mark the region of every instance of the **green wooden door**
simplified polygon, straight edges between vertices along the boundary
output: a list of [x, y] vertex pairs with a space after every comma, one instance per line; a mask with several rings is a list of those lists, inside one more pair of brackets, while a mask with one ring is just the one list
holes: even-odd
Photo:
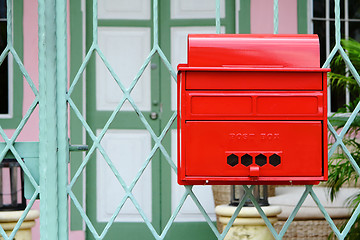
[[[159, 60], [157, 56], [152, 57], [151, 61], [143, 71], [139, 71], [151, 51], [152, 31], [153, 33], [149, 0], [137, 7], [136, 2], [128, 1], [124, 8], [115, 1], [98, 1], [98, 46], [113, 69], [117, 77], [111, 74], [99, 56], [93, 57], [92, 61], [87, 70], [86, 89], [86, 99], [87, 123], [98, 136], [111, 116], [115, 118], [109, 126], [101, 142], [106, 154], [101, 154], [99, 150], [92, 155], [86, 170], [86, 199], [87, 213], [99, 235], [114, 216], [114, 223], [104, 239], [114, 239], [124, 235], [128, 239], [152, 239], [152, 233], [144, 222], [143, 216], [151, 223], [155, 230], [160, 231], [160, 183], [157, 171], [160, 167], [159, 153], [151, 154], [152, 144], [152, 136], [158, 136], [160, 131], [159, 66]], [[92, 1], [86, 1], [86, 44], [89, 48], [93, 41], [92, 33]], [[124, 94], [114, 79], [116, 77], [127, 90], [132, 84], [133, 90], [130, 94], [133, 104], [123, 98]], [[132, 188], [131, 192], [134, 198], [126, 198], [124, 187]], [[114, 165], [115, 171], [110, 169], [106, 161], [106, 156]], [[87, 229], [86, 233], [87, 239], [93, 239], [93, 233]], [[135, 205], [142, 209], [143, 218], [139, 213]], [[139, 112], [135, 112], [133, 103], [138, 107]], [[120, 176], [117, 180], [115, 176], [116, 170]], [[121, 210], [116, 217], [116, 212], [121, 206]], [[133, 83], [137, 76], [141, 76], [136, 80], [136, 84]], [[87, 141], [92, 142], [88, 136]], [[144, 126], [144, 121], [149, 124]]]
[[[187, 62], [187, 35], [194, 33], [216, 33], [215, 20], [215, 1], [204, 0], [196, 1], [172, 0], [174, 1], [161, 1], [159, 14], [160, 20], [160, 46], [171, 63], [172, 66], [175, 71], [178, 64]], [[188, 197], [181, 209], [165, 238], [171, 240], [189, 239], [193, 240], [198, 239], [204, 240], [217, 239], [192, 199]], [[176, 179], [176, 175], [167, 163], [164, 154], [161, 154], [161, 179], [162, 190], [161, 194], [162, 205], [161, 226], [164, 228], [180, 203], [185, 191], [184, 187], [177, 184]], [[176, 84], [169, 71], [163, 64], [160, 68], [160, 91], [163, 110], [160, 121], [161, 129], [164, 129], [168, 123], [176, 107]], [[235, 16], [236, 10], [235, 1], [220, 1], [221, 29], [221, 33], [235, 33]], [[202, 205], [213, 221], [216, 221], [212, 194], [210, 186], [194, 186], [193, 191]], [[163, 144], [172, 157], [172, 160], [176, 162], [176, 123], [174, 123], [163, 140]]]
[[[94, 239], [94, 236], [106, 234], [105, 239], [116, 239], [120, 237], [126, 239], [154, 239], [154, 235], [160, 235], [166, 229], [166, 239], [217, 239], [190, 196], [185, 202], [174, 221], [170, 220], [185, 193], [185, 188], [177, 185], [175, 172], [170, 167], [176, 165], [176, 87], [174, 77], [176, 73], [176, 65], [181, 62], [186, 62], [186, 39], [188, 33], [215, 33], [215, 1], [204, 0], [200, 1], [161, 1], [155, 10], [152, 1], [144, 0], [130, 1], [98, 1], [97, 33], [99, 53], [92, 55], [86, 69], [83, 85], [83, 93], [80, 87], [74, 90], [74, 101], [84, 105], [84, 113], [91, 132], [101, 139], [99, 147], [95, 146], [96, 151], [90, 151], [82, 158], [88, 161], [84, 175], [86, 190], [85, 198], [86, 212], [93, 226], [86, 226], [86, 239]], [[235, 1], [220, 1], [221, 32], [235, 33]], [[86, 1], [85, 34], [85, 53], [94, 45], [94, 32], [93, 5], [92, 1]], [[211, 187], [194, 187], [194, 192], [213, 221], [215, 218]], [[79, 28], [73, 27], [71, 59], [81, 59]], [[76, 126], [81, 126], [75, 119], [71, 125], [71, 141], [81, 141], [81, 132]], [[73, 3], [71, 8], [73, 19], [81, 20], [80, 4]], [[90, 149], [94, 146], [94, 138], [89, 131], [84, 131], [84, 137]], [[124, 89], [133, 88], [130, 94], [131, 103], [124, 96], [120, 84], [124, 84]], [[77, 210], [73, 209], [72, 219], [76, 228], [80, 228], [76, 214]], [[80, 191], [82, 182], [80, 177], [72, 189]], [[81, 159], [81, 153], [72, 153], [72, 160], [77, 158]], [[154, 23], [154, 16], [158, 16], [158, 29]], [[126, 193], [125, 188], [131, 189], [131, 195]], [[113, 169], [108, 165], [110, 161], [113, 165]], [[81, 163], [72, 161], [75, 166]], [[147, 61], [151, 56], [151, 61], [146, 65]], [[157, 44], [160, 49], [153, 49]], [[81, 201], [81, 193], [77, 199]], [[134, 111], [135, 104], [138, 111]], [[156, 144], [158, 140], [162, 145]], [[109, 65], [104, 64], [104, 59]]]

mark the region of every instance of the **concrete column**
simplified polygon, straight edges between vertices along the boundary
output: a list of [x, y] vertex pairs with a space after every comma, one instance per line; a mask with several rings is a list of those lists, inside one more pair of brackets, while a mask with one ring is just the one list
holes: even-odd
[[[39, 216], [40, 215], [39, 211], [35, 210], [30, 210], [15, 236], [14, 239], [19, 240], [31, 240], [32, 238], [31, 232], [31, 228], [35, 226], [35, 221]], [[15, 226], [22, 215], [24, 211], [0, 211], [0, 224], [5, 231], [8, 236], [11, 234]], [[0, 237], [1, 240], [4, 240], [2, 239], [4, 238]]]
[[[274, 240], [273, 236], [263, 220], [255, 207], [243, 207], [238, 215], [229, 231], [224, 239], [226, 240]], [[216, 207], [215, 211], [219, 218], [220, 223], [223, 225], [223, 229], [225, 228], [236, 209], [236, 207], [227, 205], [220, 205]], [[261, 208], [273, 225], [277, 220], [277, 215], [281, 213], [281, 208], [277, 206], [266, 206]]]

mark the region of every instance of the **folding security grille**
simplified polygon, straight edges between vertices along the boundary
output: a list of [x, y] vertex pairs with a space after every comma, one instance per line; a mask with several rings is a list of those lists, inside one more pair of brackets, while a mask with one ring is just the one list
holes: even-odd
[[[133, 81], [127, 89], [103, 53], [98, 42], [98, 0], [93, 0], [92, 31], [92, 43], [78, 71], [69, 88], [67, 90], [67, 54], [66, 35], [66, 0], [39, 0], [39, 92], [28, 74], [13, 44], [13, 4], [12, 0], [7, 0], [7, 45], [0, 57], [1, 64], [7, 55], [11, 54], [34, 94], [34, 100], [11, 137], [6, 134], [4, 128], [0, 125], [0, 134], [3, 141], [0, 145], [0, 161], [10, 155], [17, 160], [35, 190], [22, 216], [9, 236], [5, 232], [0, 226], [0, 235], [7, 240], [12, 240], [29, 211], [38, 195], [41, 194], [40, 216], [41, 220], [40, 230], [42, 239], [68, 239], [68, 196], [75, 205], [94, 239], [104, 239], [126, 201], [130, 200], [141, 216], [143, 221], [151, 233], [154, 239], [165, 239], [186, 199], [190, 198], [196, 205], [217, 239], [224, 239], [239, 212], [244, 205], [247, 198], [251, 200], [273, 235], [275, 239], [282, 239], [288, 228], [309, 194], [314, 200], [338, 239], [344, 239], [360, 214], [360, 205], [356, 208], [345, 228], [340, 232], [315, 193], [312, 187], [308, 185], [279, 234], [274, 228], [252, 194], [253, 186], [243, 186], [245, 193], [224, 231], [220, 233], [193, 191], [193, 186], [185, 186], [185, 191], [180, 201], [165, 226], [160, 232], [155, 229], [150, 219], [144, 212], [132, 191], [144, 172], [148, 168], [155, 153], [159, 151], [175, 173], [177, 168], [166, 149], [163, 141], [177, 117], [175, 110], [158, 136], [135, 102], [131, 94], [152, 58], [159, 56], [173, 78], [172, 81], [176, 81], [176, 73], [159, 43], [158, 18], [159, 11], [158, 0], [153, 0], [153, 37], [152, 48]], [[101, 143], [104, 136], [125, 102], [129, 102], [145, 129], [149, 132], [154, 144], [148, 156], [130, 184], [126, 183]], [[85, 169], [91, 157], [98, 150], [125, 192], [125, 194], [103, 230], [99, 232], [94, 226], [73, 191], [74, 184], [78, 180]], [[101, 131], [97, 134], [89, 125], [74, 101], [72, 95], [93, 55], [98, 55], [123, 93], [122, 97]], [[38, 104], [40, 110], [39, 163], [40, 179], [38, 183], [22, 158], [23, 154], [20, 145], [27, 145], [16, 140], [29, 118], [33, 113]], [[76, 149], [68, 145], [68, 106], [82, 124], [91, 140], [90, 147], [73, 178], [68, 183], [68, 160], [69, 150]], [[329, 130], [336, 140], [329, 151], [329, 158], [333, 155], [337, 148], [341, 147], [358, 175], [360, 169], [343, 140], [353, 121], [360, 110], [359, 102], [339, 134], [329, 122]], [[336, 53], [340, 54], [359, 85], [360, 77], [340, 43], [341, 38], [340, 25], [340, 0], [335, 0], [335, 34], [336, 44], [326, 61], [323, 67], [328, 67]], [[216, 9], [215, 24], [217, 34], [221, 31], [220, 0], [216, 0]], [[278, 0], [274, 0], [274, 33], [278, 33]]]

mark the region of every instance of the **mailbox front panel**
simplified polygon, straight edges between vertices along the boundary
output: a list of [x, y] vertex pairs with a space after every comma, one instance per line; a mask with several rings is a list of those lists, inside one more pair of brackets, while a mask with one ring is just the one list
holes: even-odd
[[307, 176], [320, 177], [323, 175], [322, 161], [323, 157], [322, 138], [322, 125], [320, 121], [311, 121], [307, 122], [297, 121], [208, 121], [189, 121], [185, 123], [185, 133], [183, 144], [186, 144], [184, 153], [186, 162], [185, 173], [185, 177], [189, 176], [193, 177], [216, 176], [236, 177], [240, 176], [251, 177], [250, 168], [258, 166], [259, 168], [258, 177], [288, 177], [292, 176], [301, 177]]

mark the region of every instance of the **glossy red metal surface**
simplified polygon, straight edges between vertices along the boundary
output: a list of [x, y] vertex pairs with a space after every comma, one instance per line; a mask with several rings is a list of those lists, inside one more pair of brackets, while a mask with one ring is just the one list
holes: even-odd
[[[321, 121], [207, 121], [189, 121], [185, 127], [186, 135], [185, 133], [184, 140], [188, 146], [185, 153], [186, 162], [185, 171], [185, 176], [215, 176], [219, 177], [224, 176], [237, 176], [250, 177], [249, 167], [254, 166], [260, 166], [260, 176], [269, 177], [286, 177], [290, 176], [299, 177], [304, 177], [308, 176], [317, 177], [322, 177], [322, 157], [323, 152], [322, 141], [322, 126]], [[239, 163], [233, 166], [228, 163], [227, 159], [232, 153], [238, 157]], [[241, 163], [241, 158], [247, 155], [251, 156], [253, 162], [249, 165]], [[275, 154], [281, 158], [279, 164], [271, 164], [269, 157]], [[256, 163], [255, 158], [261, 155], [265, 156], [264, 165]]]
[[320, 68], [319, 42], [317, 35], [304, 35], [300, 34], [296, 35], [268, 34], [264, 35], [256, 34], [241, 35], [223, 34], [195, 34], [188, 37], [188, 67], [228, 67], [239, 66], [247, 68]]
[[322, 120], [324, 115], [324, 99], [322, 91], [287, 91], [283, 92], [263, 91], [229, 91], [225, 92], [203, 91], [186, 91], [183, 100], [185, 104], [185, 118], [188, 120], [235, 120], [239, 119], [246, 120], [266, 120], [270, 118], [273, 120]]
[[188, 64], [178, 65], [178, 184], [314, 184], [327, 179], [327, 86], [326, 73], [330, 69], [320, 69], [319, 64], [319, 45], [317, 37], [313, 35], [189, 35]]
[[288, 71], [288, 69], [266, 69], [260, 69], [224, 68], [216, 70], [215, 72], [213, 68], [202, 69], [181, 67], [178, 70], [186, 72], [186, 84], [185, 88], [188, 90], [244, 90], [275, 90], [273, 89], [282, 90], [323, 90], [323, 81], [321, 72], [302, 71], [298, 68], [297, 71]]

